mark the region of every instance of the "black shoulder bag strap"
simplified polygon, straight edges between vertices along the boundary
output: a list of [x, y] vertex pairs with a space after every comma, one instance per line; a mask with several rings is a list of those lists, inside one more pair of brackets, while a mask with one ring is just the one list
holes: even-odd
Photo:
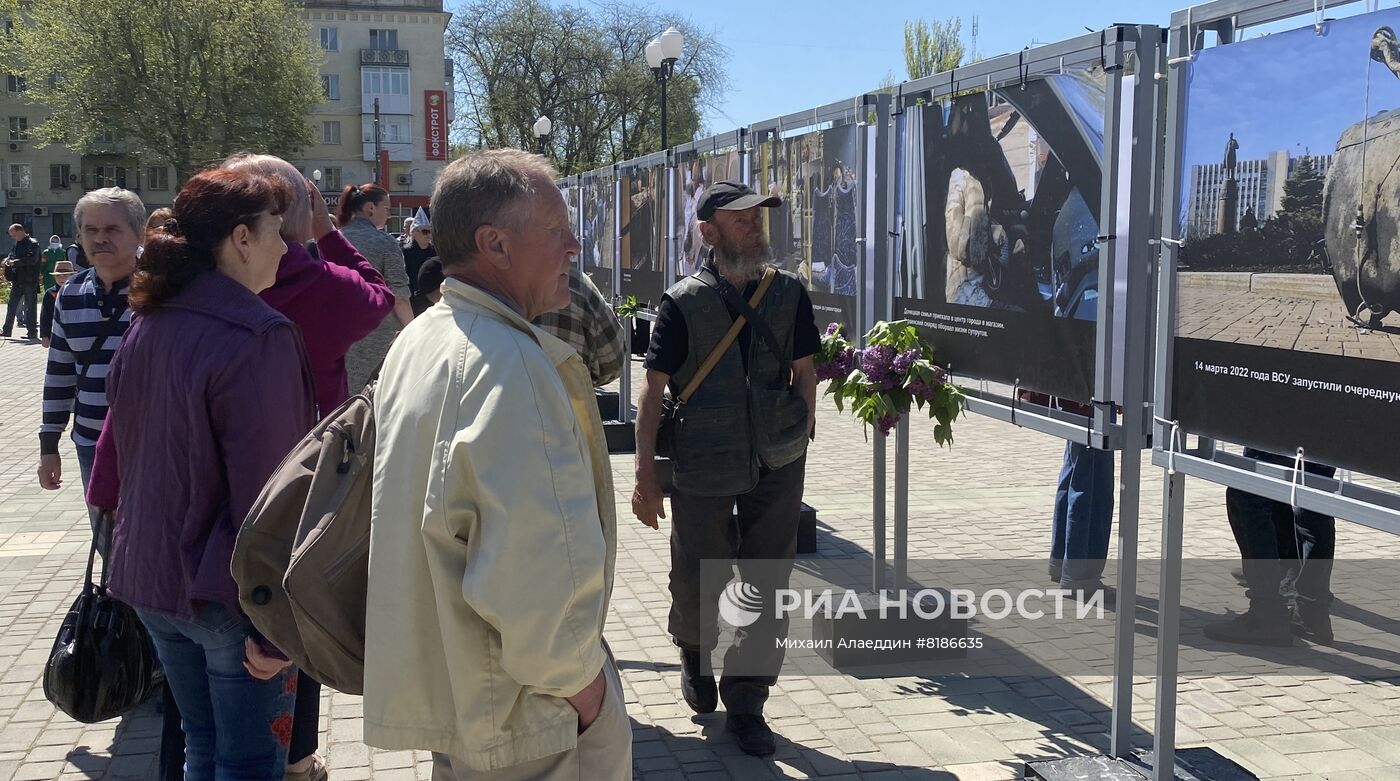
[[[125, 305], [111, 307], [111, 311], [102, 322], [89, 348], [74, 356], [76, 361], [80, 366], [79, 378], [86, 379], [89, 372], [108, 339], [115, 335], [121, 324], [121, 319], [127, 308]], [[116, 295], [114, 291], [108, 294]]]

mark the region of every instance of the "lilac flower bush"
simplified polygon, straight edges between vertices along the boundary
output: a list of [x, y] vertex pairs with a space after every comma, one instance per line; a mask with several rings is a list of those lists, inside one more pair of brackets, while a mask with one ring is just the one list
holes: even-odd
[[834, 322], [827, 327], [815, 360], [818, 380], [831, 381], [826, 394], [832, 396], [840, 411], [849, 404], [855, 417], [887, 434], [911, 408], [928, 409], [929, 417], [936, 420], [935, 441], [944, 446], [952, 443], [952, 423], [964, 409], [963, 394], [957, 386], [949, 382], [947, 372], [933, 363], [933, 350], [919, 335], [917, 329], [905, 321], [887, 322], [881, 321], [865, 336], [866, 350], [855, 350], [844, 337], [841, 327]]

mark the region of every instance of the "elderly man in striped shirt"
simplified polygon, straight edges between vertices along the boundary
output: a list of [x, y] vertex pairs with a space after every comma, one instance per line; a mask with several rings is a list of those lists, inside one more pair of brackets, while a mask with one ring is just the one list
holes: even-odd
[[[128, 284], [143, 237], [146, 209], [140, 198], [131, 191], [114, 187], [90, 191], [75, 205], [74, 216], [81, 245], [91, 266], [73, 277], [57, 297], [44, 386], [38, 476], [42, 488], [55, 491], [62, 486], [62, 464], [59, 452], [60, 440], [72, 417], [72, 434], [84, 487], [88, 481], [96, 444], [107, 414], [106, 378], [110, 361], [120, 345], [131, 318], [127, 303]], [[89, 515], [96, 533], [97, 513], [90, 506]]]

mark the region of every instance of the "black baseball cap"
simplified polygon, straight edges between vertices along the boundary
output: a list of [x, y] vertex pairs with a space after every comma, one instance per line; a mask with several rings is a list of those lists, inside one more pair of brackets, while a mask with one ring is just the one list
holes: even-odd
[[716, 210], [730, 210], [739, 211], [757, 207], [773, 208], [782, 205], [782, 199], [775, 195], [764, 196], [756, 193], [746, 185], [730, 181], [720, 181], [709, 186], [705, 191], [697, 207], [697, 218], [702, 221], [708, 221]]

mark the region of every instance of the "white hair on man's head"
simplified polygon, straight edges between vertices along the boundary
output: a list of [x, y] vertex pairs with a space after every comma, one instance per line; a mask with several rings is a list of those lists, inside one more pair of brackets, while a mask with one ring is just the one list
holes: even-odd
[[145, 204], [135, 192], [119, 187], [109, 187], [91, 191], [84, 195], [74, 207], [74, 218], [78, 232], [82, 231], [86, 210], [94, 206], [115, 205], [125, 208], [130, 226], [135, 236], [143, 236], [147, 216]]
[[300, 243], [319, 237], [311, 236], [312, 228], [310, 217], [310, 197], [305, 176], [293, 165], [280, 157], [263, 154], [240, 153], [225, 160], [221, 167], [280, 178], [290, 189], [291, 200], [282, 216], [283, 220], [280, 235], [286, 240]]

